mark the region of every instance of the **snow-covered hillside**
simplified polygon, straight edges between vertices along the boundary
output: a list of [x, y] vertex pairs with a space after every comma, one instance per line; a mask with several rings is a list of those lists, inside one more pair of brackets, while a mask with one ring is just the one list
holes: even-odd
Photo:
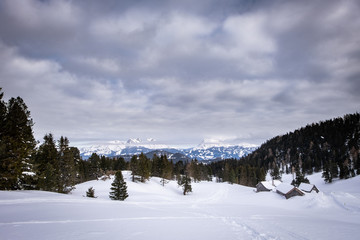
[[[283, 197], [273, 192], [267, 192], [255, 193], [253, 188], [223, 183], [208, 182], [192, 183], [193, 193], [183, 196], [175, 181], [169, 182], [165, 187], [161, 186], [159, 178], [153, 178], [145, 183], [131, 183], [129, 172], [122, 172], [127, 182], [129, 197], [123, 202], [110, 200], [108, 196], [112, 180], [106, 180], [90, 181], [76, 186], [76, 190], [71, 194], [67, 195], [37, 191], [0, 191], [0, 239], [37, 239], [68, 239], [141, 239], [154, 240], [169, 239], [173, 240], [182, 239], [342, 239], [357, 239], [360, 231], [360, 177], [335, 182], [331, 184], [325, 184], [318, 174], [308, 176], [311, 182], [317, 185], [321, 192], [308, 194], [302, 197], [295, 197], [287, 200]], [[83, 197], [88, 187], [94, 187], [97, 198], [93, 199]], [[291, 176], [284, 176], [284, 181], [291, 181]]]

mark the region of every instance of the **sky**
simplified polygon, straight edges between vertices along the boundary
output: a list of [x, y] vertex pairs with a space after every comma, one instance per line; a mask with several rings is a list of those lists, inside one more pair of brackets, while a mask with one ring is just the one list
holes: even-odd
[[132, 138], [154, 138], [159, 142], [174, 146], [197, 145], [203, 140], [237, 144], [242, 143], [260, 144], [271, 138], [294, 130], [312, 123], [360, 111], [360, 2], [356, 0], [306, 0], [302, 1], [230, 0], [173, 1], [157, 0], [101, 0], [1, 0], [0, 5], [0, 83], [5, 99], [19, 96], [23, 98], [35, 123], [33, 128], [36, 139], [41, 140], [46, 133], [53, 133], [55, 137], [66, 136], [72, 145], [80, 145]]

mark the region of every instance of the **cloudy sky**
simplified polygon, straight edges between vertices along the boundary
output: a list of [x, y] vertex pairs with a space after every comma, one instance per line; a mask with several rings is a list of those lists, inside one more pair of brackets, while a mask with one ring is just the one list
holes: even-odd
[[196, 145], [204, 139], [219, 139], [223, 142], [260, 144], [270, 138], [296, 129], [307, 124], [360, 111], [360, 4], [358, 0], [259, 1], [255, 0], [185, 0], [179, 1], [147, 0], [102, 0], [0, 0], [0, 86], [5, 94], [5, 99], [20, 96], [25, 100], [35, 124], [34, 129], [35, 138], [41, 140], [45, 133], [52, 132], [56, 137], [67, 136], [73, 145], [97, 141], [122, 140], [129, 138], [153, 138], [170, 145]]

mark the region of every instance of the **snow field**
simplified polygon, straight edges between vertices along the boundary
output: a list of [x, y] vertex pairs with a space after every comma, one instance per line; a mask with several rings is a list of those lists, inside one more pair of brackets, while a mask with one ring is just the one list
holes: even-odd
[[[182, 189], [178, 187], [176, 181], [171, 181], [163, 187], [159, 178], [152, 178], [146, 183], [132, 183], [130, 172], [124, 170], [123, 175], [127, 183], [129, 196], [124, 202], [109, 200], [109, 194], [112, 180], [105, 180], [91, 181], [77, 185], [75, 190], [69, 195], [38, 191], [0, 191], [0, 239], [37, 239], [145, 239], [149, 240], [162, 239], [319, 239], [356, 239], [360, 231], [360, 177], [335, 182], [331, 184], [325, 184], [321, 178], [321, 174], [315, 174], [308, 177], [311, 183], [316, 185], [321, 192], [308, 194], [302, 197], [295, 197], [287, 200], [283, 197], [273, 192], [265, 192], [255, 193], [253, 188], [223, 183], [208, 182], [192, 183], [193, 192], [186, 196], [182, 196]], [[83, 197], [89, 187], [94, 187], [96, 199]], [[291, 182], [291, 176], [283, 176], [284, 182]]]

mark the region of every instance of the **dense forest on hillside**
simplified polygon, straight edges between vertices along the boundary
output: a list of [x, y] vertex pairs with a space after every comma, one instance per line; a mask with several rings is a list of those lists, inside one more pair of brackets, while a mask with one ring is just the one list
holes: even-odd
[[331, 182], [333, 178], [340, 178], [340, 179], [352, 177], [360, 173], [360, 149], [360, 114], [356, 113], [333, 119], [312, 124], [281, 136], [274, 137], [266, 142], [258, 149], [244, 158], [242, 160], [249, 162], [258, 167], [262, 167], [267, 170], [274, 170], [278, 168], [280, 171], [288, 173], [295, 170], [296, 168], [300, 169], [303, 174], [309, 174], [322, 171], [325, 181]]

